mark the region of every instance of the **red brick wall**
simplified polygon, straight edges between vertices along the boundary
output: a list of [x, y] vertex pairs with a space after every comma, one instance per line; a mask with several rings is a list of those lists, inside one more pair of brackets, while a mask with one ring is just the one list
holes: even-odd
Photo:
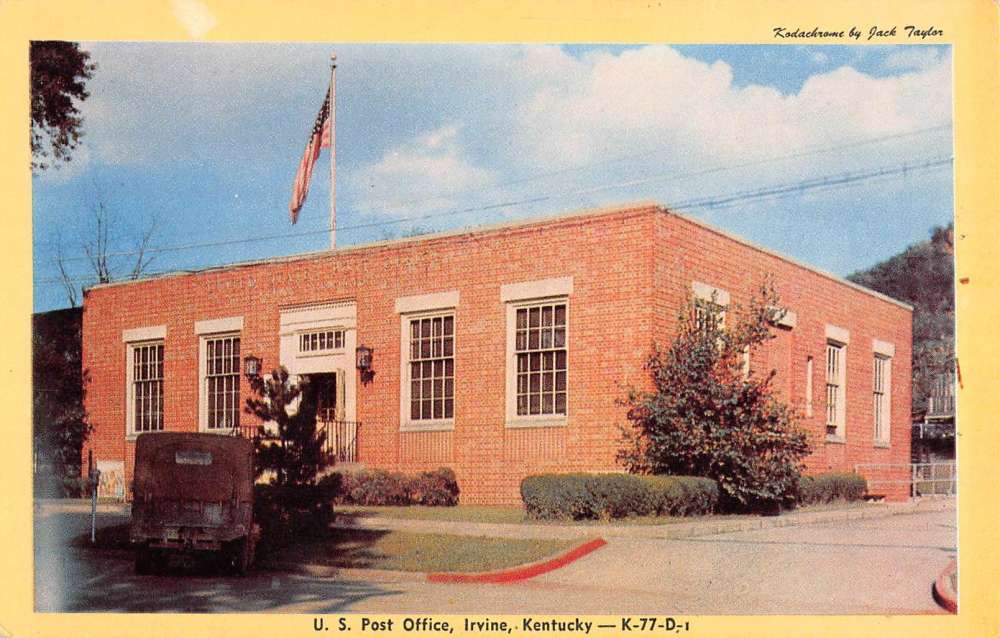
[[[165, 324], [165, 425], [168, 430], [198, 430], [198, 337], [194, 332], [195, 321], [243, 315], [242, 354], [262, 356], [266, 370], [278, 363], [279, 306], [352, 298], [357, 304], [358, 342], [374, 347], [374, 379], [358, 386], [359, 460], [366, 466], [411, 471], [446, 466], [455, 469], [465, 503], [518, 503], [520, 479], [533, 472], [615, 471], [619, 425], [624, 423], [624, 408], [616, 403], [628, 386], [648, 383], [642, 367], [653, 339], [665, 340], [693, 279], [728, 290], [740, 302], [767, 272], [773, 274], [784, 303], [798, 313], [799, 325], [776, 341], [763, 360], [785, 373], [779, 385], [797, 402], [803, 401], [805, 356], [814, 356], [814, 418], [805, 423], [816, 436], [816, 451], [808, 461], [810, 470], [847, 469], [861, 462], [909, 462], [910, 315], [905, 310], [648, 206], [493, 230], [394, 243], [281, 262], [273, 262], [93, 289], [85, 296], [83, 362], [90, 375], [86, 402], [95, 430], [88, 444], [98, 459], [126, 459], [126, 478], [131, 479], [132, 445], [125, 440], [125, 329]], [[505, 308], [499, 297], [501, 284], [565, 276], [575, 278], [570, 300], [568, 425], [556, 428], [513, 429], [505, 427]], [[459, 290], [456, 318], [455, 431], [399, 433], [400, 321], [394, 306], [396, 297]], [[852, 330], [848, 358], [848, 414], [846, 446], [822, 443], [824, 323], [832, 323]], [[891, 449], [875, 450], [871, 441], [871, 337], [895, 343]]]
[[[374, 380], [358, 385], [359, 459], [366, 466], [412, 471], [447, 466], [455, 469], [465, 503], [518, 503], [520, 478], [532, 472], [614, 470], [618, 423], [623, 421], [623, 409], [615, 403], [621, 384], [640, 383], [651, 331], [651, 234], [656, 209], [643, 209], [395, 244], [281, 263], [270, 263], [95, 289], [85, 296], [84, 363], [92, 378], [86, 401], [96, 430], [90, 440], [97, 458], [118, 459], [133, 452], [125, 442], [125, 350], [123, 329], [165, 324], [165, 429], [195, 431], [198, 426], [198, 341], [194, 321], [243, 315], [242, 353], [261, 356], [267, 370], [278, 360], [279, 305], [350, 298], [357, 301], [358, 341], [374, 348]], [[573, 276], [575, 289], [570, 297], [568, 423], [567, 427], [512, 430], [504, 427], [506, 316], [500, 297], [501, 284]], [[458, 289], [461, 298], [456, 311], [456, 367], [455, 427], [453, 432], [399, 432], [399, 317], [393, 305], [398, 297]]]
[[[800, 423], [809, 435], [813, 452], [806, 460], [807, 472], [853, 471], [857, 464], [894, 464], [888, 473], [895, 479], [906, 479], [910, 457], [911, 311], [688, 220], [675, 215], [657, 216], [655, 277], [656, 339], [661, 342], [668, 339], [682, 303], [690, 294], [692, 281], [699, 281], [730, 292], [734, 303], [746, 304], [767, 277], [773, 282], [783, 307], [796, 313], [798, 323], [793, 329], [775, 328], [776, 337], [753, 357], [751, 367], [761, 370], [778, 369], [775, 387], [787, 397], [800, 414]], [[850, 342], [847, 347], [845, 443], [826, 442], [825, 348], [827, 323], [850, 330]], [[891, 424], [889, 448], [874, 446], [873, 383], [873, 338], [896, 345], [892, 366]], [[813, 357], [813, 416], [805, 417], [807, 357]], [[908, 495], [903, 484], [890, 488], [880, 486], [877, 491], [898, 500]]]

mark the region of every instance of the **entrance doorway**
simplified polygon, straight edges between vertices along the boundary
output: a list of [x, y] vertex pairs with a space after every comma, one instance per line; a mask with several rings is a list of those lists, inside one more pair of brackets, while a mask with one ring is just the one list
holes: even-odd
[[321, 423], [327, 423], [337, 420], [337, 407], [341, 403], [338, 399], [337, 386], [337, 373], [317, 373], [308, 375], [309, 382], [307, 388], [317, 408], [317, 420]]
[[304, 399], [312, 401], [316, 408], [316, 423], [317, 431], [324, 438], [324, 450], [331, 462], [344, 463], [357, 463], [357, 422], [345, 421], [346, 391], [346, 373], [342, 369], [334, 372], [314, 373], [305, 375], [308, 379]]

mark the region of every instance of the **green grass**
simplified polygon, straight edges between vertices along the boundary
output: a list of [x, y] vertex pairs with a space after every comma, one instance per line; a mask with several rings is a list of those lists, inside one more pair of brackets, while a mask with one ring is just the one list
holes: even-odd
[[[559, 554], [579, 544], [581, 540], [559, 540], [513, 539], [355, 529], [331, 529], [319, 538], [312, 538], [273, 550], [261, 558], [261, 567], [284, 563], [315, 564], [345, 568], [360, 568], [420, 572], [477, 572], [492, 571], [534, 562]], [[128, 524], [104, 527], [97, 531], [97, 543], [92, 546], [88, 534], [73, 538], [72, 545], [79, 548], [94, 549], [118, 553], [122, 551], [131, 552], [128, 537]]]
[[528, 521], [522, 507], [479, 506], [463, 505], [447, 507], [415, 506], [373, 506], [339, 505], [334, 507], [337, 513], [362, 517], [380, 517], [398, 519], [484, 523], [522, 523]]
[[361, 568], [421, 572], [475, 572], [492, 571], [538, 561], [557, 554], [579, 544], [581, 540], [548, 540], [495, 538], [358, 529], [332, 529], [324, 538], [303, 542], [277, 550], [269, 557], [269, 561], [318, 564], [346, 568]]
[[[647, 516], [616, 519], [612, 521], [586, 520], [575, 521], [569, 520], [536, 521], [528, 518], [522, 507], [471, 506], [436, 507], [420, 506], [370, 506], [342, 505], [335, 507], [337, 514], [364, 518], [368, 517], [413, 520], [460, 522], [550, 525], [587, 525], [610, 524], [627, 526], [638, 525], [664, 525], [697, 522], [760, 518], [754, 514], [733, 514], [683, 517], [661, 516]], [[865, 502], [838, 502], [812, 505], [796, 508], [795, 512], [811, 512], [864, 507]]]

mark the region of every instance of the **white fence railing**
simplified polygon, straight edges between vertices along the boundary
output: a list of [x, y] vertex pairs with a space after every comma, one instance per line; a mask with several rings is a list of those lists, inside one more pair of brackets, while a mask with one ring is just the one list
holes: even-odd
[[893, 491], [902, 486], [908, 491], [911, 497], [926, 496], [954, 496], [957, 492], [957, 472], [956, 465], [954, 461], [935, 463], [882, 464], [855, 464], [855, 472], [865, 477], [870, 495]]

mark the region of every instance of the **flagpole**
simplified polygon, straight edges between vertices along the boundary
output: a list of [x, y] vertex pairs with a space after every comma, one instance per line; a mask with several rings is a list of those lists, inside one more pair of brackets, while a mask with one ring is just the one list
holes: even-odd
[[336, 160], [337, 156], [336, 149], [336, 112], [335, 108], [336, 76], [336, 54], [331, 52], [331, 70], [329, 98], [330, 142], [330, 224], [329, 229], [330, 249], [336, 249]]

